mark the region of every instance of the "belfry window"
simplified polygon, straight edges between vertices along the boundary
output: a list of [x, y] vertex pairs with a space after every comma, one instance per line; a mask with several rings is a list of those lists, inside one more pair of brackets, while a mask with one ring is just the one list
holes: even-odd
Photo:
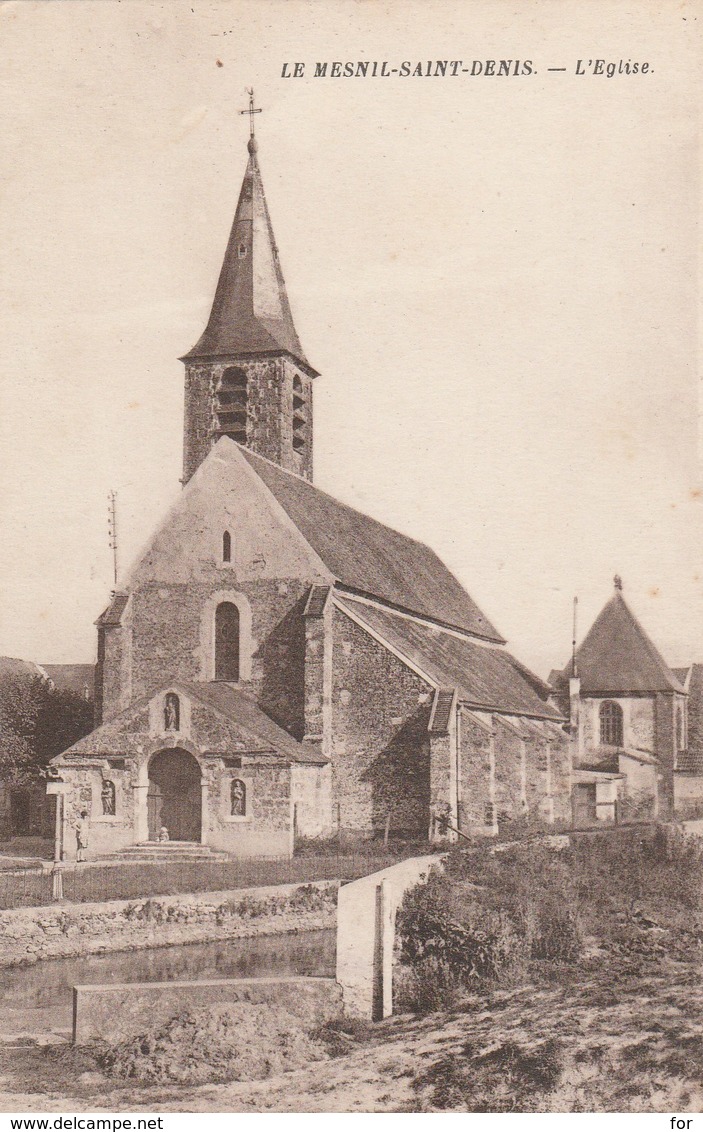
[[600, 743], [604, 745], [617, 746], [623, 746], [623, 712], [620, 705], [612, 701], [605, 701], [600, 708]]
[[230, 532], [226, 530], [223, 534], [222, 539], [222, 563], [231, 563], [232, 559], [232, 541]]
[[227, 367], [222, 375], [216, 397], [216, 404], [219, 434], [228, 436], [240, 444], [246, 443], [246, 433], [248, 402], [247, 372], [239, 367]]
[[222, 602], [217, 607], [215, 613], [215, 680], [235, 682], [239, 680], [240, 666], [240, 619], [238, 607], [230, 602]]
[[306, 408], [301, 378], [296, 374], [293, 380], [292, 417], [292, 445], [294, 450], [301, 453], [305, 451], [306, 437]]

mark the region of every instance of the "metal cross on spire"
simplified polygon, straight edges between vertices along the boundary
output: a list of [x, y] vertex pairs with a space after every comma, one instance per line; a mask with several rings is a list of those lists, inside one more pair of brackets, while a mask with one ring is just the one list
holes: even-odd
[[262, 112], [261, 108], [255, 108], [254, 103], [254, 93], [253, 88], [246, 88], [249, 98], [249, 105], [247, 109], [238, 111], [240, 115], [249, 114], [250, 120], [250, 138], [254, 139], [254, 115]]

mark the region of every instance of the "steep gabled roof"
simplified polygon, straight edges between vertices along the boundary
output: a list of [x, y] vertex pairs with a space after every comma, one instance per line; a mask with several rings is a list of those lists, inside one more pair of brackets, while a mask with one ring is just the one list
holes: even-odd
[[[373, 596], [402, 610], [412, 612], [494, 642], [504, 643], [503, 639], [457, 580], [431, 549], [336, 500], [308, 482], [244, 448], [239, 449], [283, 508], [311, 547], [343, 586], [359, 594]], [[232, 441], [223, 437], [213, 451], [224, 451], [223, 445]]]
[[625, 601], [620, 589], [616, 588], [614, 594], [599, 615], [576, 653], [578, 673], [581, 681], [581, 692], [588, 694], [604, 693], [609, 695], [633, 693], [683, 692], [683, 688]]
[[[252, 741], [247, 753], [258, 754], [276, 753], [290, 762], [324, 765], [328, 760], [314, 748], [298, 742], [263, 712], [251, 695], [238, 688], [220, 683], [198, 683], [175, 680], [163, 686], [162, 691], [174, 689], [191, 697], [231, 722], [239, 731]], [[136, 721], [143, 717], [149, 702], [161, 693], [156, 691], [131, 704], [127, 709], [95, 729], [52, 760], [58, 764], [66, 757], [104, 757], [118, 750], [127, 754], [138, 753], [142, 750], [140, 725]], [[134, 753], [126, 737], [131, 733], [133, 737]]]
[[[338, 606], [370, 629], [419, 669], [441, 689], [456, 688], [459, 699], [475, 708], [558, 721], [563, 717], [545, 700], [551, 690], [519, 663], [504, 649], [480, 644], [428, 624], [340, 595], [334, 600]], [[544, 699], [537, 693], [538, 686], [544, 690]]]
[[251, 138], [249, 144], [249, 158], [208, 324], [197, 344], [182, 360], [192, 360], [222, 356], [282, 353], [290, 353], [312, 376], [316, 375], [305, 358], [293, 321], [266, 201], [256, 154], [256, 140]]
[[174, 686], [182, 688], [192, 696], [213, 707], [267, 744], [274, 750], [295, 762], [326, 764], [328, 760], [315, 749], [300, 743], [263, 711], [252, 696], [240, 688], [226, 683], [218, 682], [191, 683], [176, 681]]

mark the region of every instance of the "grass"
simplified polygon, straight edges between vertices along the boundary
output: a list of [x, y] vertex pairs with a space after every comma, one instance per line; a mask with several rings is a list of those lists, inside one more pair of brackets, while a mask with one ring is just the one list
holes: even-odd
[[[396, 862], [400, 857], [377, 843], [369, 843], [354, 850], [339, 850], [296, 856], [290, 859], [250, 858], [215, 861], [148, 862], [105, 865], [90, 863], [86, 866], [65, 866], [63, 873], [64, 898], [72, 903], [141, 898], [307, 882], [337, 878], [351, 879], [365, 875]], [[0, 872], [0, 909], [43, 906], [53, 902], [51, 873], [42, 873], [35, 868]]]

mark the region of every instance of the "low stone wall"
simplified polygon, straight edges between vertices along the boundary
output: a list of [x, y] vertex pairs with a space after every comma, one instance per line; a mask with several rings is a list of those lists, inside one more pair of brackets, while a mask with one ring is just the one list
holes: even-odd
[[81, 1043], [97, 1038], [112, 1043], [141, 1034], [145, 1029], [168, 1022], [187, 1009], [226, 1005], [238, 1002], [269, 1003], [278, 1005], [319, 1025], [339, 1015], [342, 1008], [342, 991], [333, 979], [305, 977], [282, 977], [157, 983], [141, 983], [74, 986], [73, 1042]]
[[406, 891], [427, 877], [431, 868], [442, 865], [442, 855], [428, 855], [406, 860], [341, 887], [338, 896], [337, 923], [337, 955], [336, 966], [337, 980], [342, 989], [345, 1013], [374, 1021], [392, 1014], [392, 974], [396, 913]]
[[335, 926], [338, 881], [323, 881], [252, 889], [154, 897], [142, 899], [68, 905], [56, 905], [0, 911], [0, 967], [30, 964], [42, 959], [67, 958], [172, 945], [330, 928]]

